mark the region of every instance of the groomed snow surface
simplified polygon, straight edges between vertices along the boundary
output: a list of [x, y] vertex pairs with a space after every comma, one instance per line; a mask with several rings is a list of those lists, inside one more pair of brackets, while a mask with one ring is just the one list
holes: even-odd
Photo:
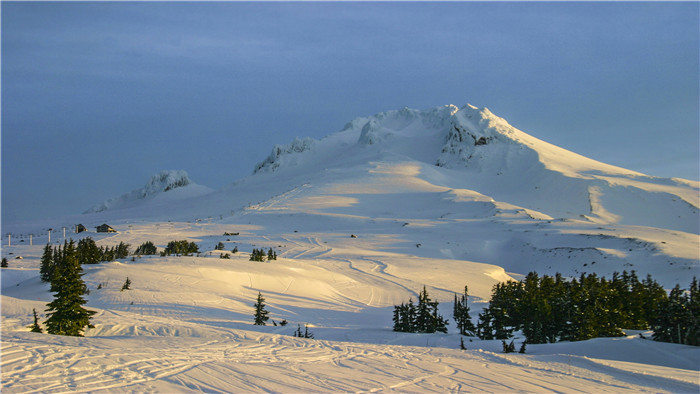
[[[464, 338], [467, 350], [460, 350], [460, 337], [452, 323], [447, 334], [413, 334], [392, 332], [393, 306], [416, 298], [423, 285], [440, 305], [440, 313], [452, 321], [452, 300], [468, 284], [473, 322], [488, 300], [494, 283], [523, 277], [530, 271], [574, 277], [589, 271], [609, 278], [612, 273], [635, 270], [641, 279], [650, 274], [668, 290], [677, 283], [686, 288], [700, 267], [700, 184], [689, 180], [656, 178], [600, 163], [531, 137], [484, 109], [446, 106], [423, 111], [404, 109], [351, 120], [344, 129], [321, 140], [302, 139], [275, 147], [269, 157], [255, 167], [254, 174], [216, 191], [197, 185], [179, 170], [157, 174], [142, 188], [108, 201], [84, 215], [19, 223], [3, 223], [2, 256], [9, 259], [9, 268], [2, 268], [2, 392], [11, 392], [467, 392], [700, 392], [700, 348], [651, 341], [649, 332], [630, 331], [626, 337], [527, 346], [527, 354], [503, 354], [501, 342]], [[39, 259], [52, 227], [52, 244], [63, 243], [62, 226], [74, 240], [89, 236], [105, 247], [127, 242], [132, 249], [149, 240], [162, 250], [170, 240], [196, 241], [203, 253], [198, 257], [146, 256], [84, 266], [89, 295], [86, 307], [97, 312], [83, 339], [28, 332], [34, 308], [44, 321], [46, 304], [52, 300], [48, 284], [39, 281]], [[253, 308], [258, 292], [262, 293], [273, 321], [288, 320], [288, 326], [253, 326]], [[254, 249], [275, 249], [278, 261], [250, 262], [247, 255]], [[119, 232], [69, 234], [78, 222], [91, 229], [106, 222]], [[214, 246], [223, 241], [227, 254], [235, 247], [241, 252], [223, 260]], [[294, 330], [308, 326], [315, 339], [293, 338]], [[128, 276], [132, 290], [119, 291]], [[516, 337], [516, 350], [524, 339]]]
[[[205, 252], [199, 257], [151, 256], [86, 266], [84, 279], [91, 290], [87, 307], [98, 312], [84, 338], [66, 337], [28, 332], [34, 307], [41, 316], [52, 296], [38, 277], [41, 238], [33, 245], [7, 246], [3, 252], [23, 257], [2, 270], [2, 392], [147, 392], [205, 391], [210, 392], [375, 392], [380, 391], [489, 392], [524, 391], [593, 392], [698, 392], [700, 348], [642, 340], [636, 331], [622, 338], [527, 346], [527, 354], [502, 354], [500, 342], [465, 338], [466, 350], [459, 350], [460, 338], [452, 324], [449, 334], [417, 334], [395, 333], [391, 330], [393, 305], [416, 297], [423, 284], [440, 304], [440, 313], [451, 318], [453, 294], [470, 285], [472, 313], [483, 307], [493, 284], [509, 277], [500, 266], [466, 261], [418, 257], [390, 251], [399, 240], [387, 233], [364, 234], [291, 232], [269, 235], [261, 225], [165, 222], [117, 226], [118, 235], [89, 234], [102, 246], [124, 241], [135, 246], [149, 239], [162, 248], [170, 239], [195, 239]], [[288, 326], [253, 326], [253, 304], [259, 290], [264, 296], [273, 321], [288, 320]], [[279, 252], [278, 261], [250, 262], [246, 250], [271, 247]], [[213, 246], [221, 240], [229, 252], [236, 245], [241, 252], [223, 260]], [[316, 339], [293, 338], [297, 325], [308, 326]], [[119, 291], [127, 276], [132, 282], [132, 291]], [[239, 232], [239, 236], [223, 236], [224, 232]]]

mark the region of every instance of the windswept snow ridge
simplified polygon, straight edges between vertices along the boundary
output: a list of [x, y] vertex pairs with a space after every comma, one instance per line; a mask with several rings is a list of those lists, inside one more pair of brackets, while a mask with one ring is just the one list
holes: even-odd
[[[179, 188], [179, 197], [193, 197], [209, 193], [211, 189], [192, 183], [185, 171], [181, 170], [172, 170], [168, 171], [164, 171], [152, 176], [148, 182], [143, 188], [137, 189], [118, 197], [110, 199], [89, 209], [84, 213], [95, 213], [105, 211], [111, 209], [120, 209], [132, 206], [140, 200], [147, 200], [152, 198], [159, 194], [169, 192]], [[187, 189], [188, 193], [181, 193], [183, 188]]]
[[311, 138], [298, 139], [298, 138], [288, 145], [275, 145], [270, 155], [262, 162], [257, 164], [253, 173], [269, 171], [274, 171], [279, 167], [285, 165], [291, 165], [296, 164], [296, 154], [313, 151], [312, 150], [315, 144], [315, 140]]

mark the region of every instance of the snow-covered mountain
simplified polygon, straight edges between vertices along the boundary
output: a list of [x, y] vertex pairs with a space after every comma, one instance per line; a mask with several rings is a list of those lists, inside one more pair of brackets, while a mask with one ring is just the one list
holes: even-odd
[[698, 183], [679, 179], [661, 179], [595, 161], [537, 139], [515, 128], [488, 110], [467, 105], [460, 109], [450, 105], [423, 111], [408, 109], [380, 113], [370, 117], [354, 119], [341, 131], [319, 141], [311, 139], [297, 140], [286, 146], [276, 146], [270, 156], [256, 167], [255, 173], [263, 171], [283, 171], [313, 174], [322, 169], [346, 168], [350, 164], [360, 166], [370, 163], [412, 163], [420, 168], [415, 176], [433, 184], [457, 190], [468, 190], [490, 197], [496, 201], [535, 211], [537, 215], [553, 218], [581, 218], [594, 222], [642, 225], [698, 233]]
[[[612, 391], [697, 392], [700, 348], [647, 341], [650, 332], [628, 331], [625, 337], [527, 346], [528, 354], [501, 354], [501, 342], [469, 338], [466, 351], [458, 350], [462, 338], [452, 323], [447, 334], [398, 334], [391, 330], [392, 306], [416, 298], [423, 286], [440, 305], [440, 313], [449, 319], [454, 295], [468, 286], [473, 321], [485, 306], [496, 283], [523, 277], [527, 272], [571, 277], [593, 272], [609, 278], [612, 273], [635, 270], [642, 279], [648, 274], [668, 289], [678, 283], [685, 288], [700, 271], [700, 182], [658, 178], [598, 162], [534, 138], [483, 108], [448, 105], [426, 110], [402, 109], [354, 119], [341, 130], [319, 140], [306, 138], [275, 146], [269, 156], [255, 166], [251, 175], [216, 191], [193, 184], [183, 171], [159, 173], [143, 188], [109, 201], [88, 213], [53, 221], [25, 223], [4, 230], [12, 233], [12, 246], [3, 238], [3, 257], [10, 256], [10, 267], [2, 270], [3, 391], [53, 391], [274, 391], [325, 392], [350, 391]], [[39, 261], [51, 228], [70, 227], [78, 222], [92, 228], [106, 222], [119, 232], [72, 234], [74, 240], [92, 236], [102, 247], [124, 242], [133, 248], [149, 240], [161, 250], [172, 240], [186, 239], [197, 243], [201, 252], [198, 256], [144, 256], [85, 266], [84, 281], [91, 290], [86, 307], [97, 312], [85, 338], [67, 338], [27, 332], [34, 308], [41, 314], [52, 297], [48, 284], [39, 281]], [[288, 326], [252, 326], [252, 305], [259, 293], [264, 294], [272, 320], [290, 322]], [[249, 261], [250, 251], [274, 249], [280, 259], [264, 263]], [[296, 329], [308, 325], [317, 339], [293, 338]], [[119, 290], [128, 276], [132, 290]], [[50, 242], [64, 242], [55, 232]]]
[[[122, 209], [132, 207], [153, 200], [163, 200], [172, 201], [187, 198], [195, 197], [210, 193], [213, 189], [194, 183], [190, 180], [187, 172], [180, 170], [165, 170], [153, 175], [144, 187], [129, 192], [118, 197], [112, 198], [90, 208], [84, 213], [95, 213], [110, 210]], [[166, 198], [165, 193], [168, 193]]]

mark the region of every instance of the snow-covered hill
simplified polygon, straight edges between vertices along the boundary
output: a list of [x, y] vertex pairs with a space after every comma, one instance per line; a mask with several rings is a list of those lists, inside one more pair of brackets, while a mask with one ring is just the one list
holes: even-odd
[[146, 203], [155, 200], [156, 202], [173, 201], [189, 198], [196, 197], [210, 193], [213, 189], [193, 183], [186, 172], [182, 170], [171, 170], [167, 171], [162, 171], [152, 176], [145, 186], [122, 195], [103, 202], [85, 211], [85, 213], [95, 213], [110, 210], [123, 209]]
[[[448, 334], [402, 334], [391, 331], [391, 306], [406, 301], [425, 285], [445, 317], [451, 318], [452, 297], [469, 285], [473, 319], [489, 298], [493, 284], [529, 273], [576, 275], [589, 271], [610, 277], [613, 272], [636, 270], [640, 278], [650, 274], [668, 289], [677, 283], [687, 286], [700, 267], [700, 182], [655, 178], [592, 160], [527, 135], [485, 109], [449, 105], [426, 110], [401, 109], [352, 120], [343, 129], [320, 140], [307, 138], [276, 146], [249, 176], [217, 191], [194, 186], [183, 172], [165, 172], [154, 177], [145, 188], [131, 192], [83, 215], [6, 226], [3, 231], [12, 233], [12, 247], [4, 237], [2, 255], [11, 261], [2, 271], [2, 391], [440, 391], [643, 391], [698, 392], [700, 349], [642, 340], [635, 331], [623, 338], [529, 346], [527, 355], [500, 354], [501, 342], [473, 339], [462, 352], [453, 323]], [[115, 234], [67, 234], [74, 239], [90, 236], [107, 247], [124, 241], [134, 247], [149, 240], [162, 250], [169, 241], [184, 239], [196, 242], [204, 253], [193, 257], [143, 257], [87, 266], [84, 278], [90, 290], [87, 307], [97, 311], [86, 338], [65, 338], [27, 332], [33, 307], [42, 315], [52, 295], [38, 277], [39, 258], [50, 228], [71, 227], [78, 222], [90, 228], [106, 222], [119, 231]], [[290, 326], [252, 326], [253, 303], [259, 291], [265, 296], [274, 321], [288, 320]], [[267, 264], [248, 261], [252, 248], [274, 248], [280, 259]], [[291, 337], [298, 325], [308, 324], [316, 340]], [[222, 260], [215, 246], [222, 241], [228, 254], [236, 246], [240, 252]], [[133, 284], [131, 291], [118, 291], [128, 275]], [[51, 242], [64, 242], [54, 231]]]

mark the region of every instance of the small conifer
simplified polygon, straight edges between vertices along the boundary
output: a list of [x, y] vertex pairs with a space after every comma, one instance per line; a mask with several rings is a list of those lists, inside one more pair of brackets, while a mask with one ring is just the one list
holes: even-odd
[[126, 280], [121, 289], [121, 291], [127, 290], [131, 290], [130, 286], [132, 282], [131, 281], [127, 276]]
[[264, 325], [269, 318], [268, 316], [269, 312], [265, 308], [264, 298], [259, 291], [257, 300], [254, 306], [255, 310], [254, 319], [254, 325]]
[[33, 313], [34, 321], [33, 325], [31, 327], [31, 332], [41, 333], [44, 331], [43, 330], [40, 326], [38, 321], [38, 317], [37, 313], [35, 309], [33, 309]]

